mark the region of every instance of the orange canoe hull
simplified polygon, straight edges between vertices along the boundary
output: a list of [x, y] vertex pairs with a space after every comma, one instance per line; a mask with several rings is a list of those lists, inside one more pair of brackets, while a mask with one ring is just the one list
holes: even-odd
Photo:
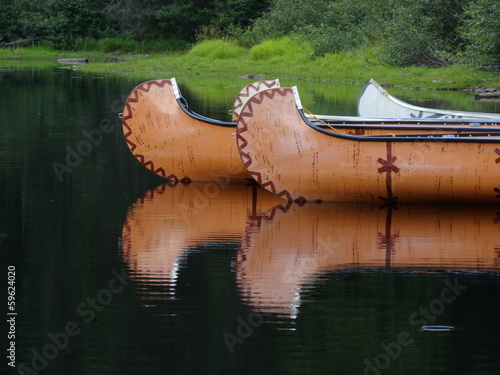
[[[150, 171], [170, 181], [210, 181], [216, 179], [239, 181], [250, 178], [243, 166], [237, 150], [235, 139], [236, 123], [219, 121], [204, 117], [189, 111], [179, 92], [175, 79], [165, 79], [145, 82], [137, 86], [130, 94], [125, 103], [122, 120], [123, 130], [127, 145], [137, 160]], [[237, 96], [232, 111], [234, 120], [236, 119], [247, 100], [261, 90], [279, 86], [278, 80], [252, 82], [242, 89]]]
[[[297, 101], [291, 88], [269, 90], [258, 93], [248, 101], [238, 122], [237, 138], [240, 155], [251, 176], [265, 188], [287, 200], [300, 201], [377, 201], [400, 202], [453, 202], [500, 203], [500, 127], [487, 127], [488, 131], [497, 132], [497, 136], [485, 141], [480, 138], [465, 142], [441, 138], [411, 140], [399, 140], [395, 137], [409, 133], [407, 129], [395, 125], [392, 130], [382, 130], [388, 135], [378, 141], [369, 134], [377, 134], [376, 130], [368, 130], [362, 135], [349, 135], [345, 128], [341, 136], [329, 136], [308, 125], [297, 108]], [[419, 133], [447, 133], [447, 124], [433, 130]], [[468, 124], [463, 131], [474, 129]]]

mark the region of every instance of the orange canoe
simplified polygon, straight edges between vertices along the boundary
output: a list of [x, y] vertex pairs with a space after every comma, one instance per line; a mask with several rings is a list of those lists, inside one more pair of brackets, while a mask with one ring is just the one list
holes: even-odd
[[[208, 181], [216, 179], [233, 180], [243, 180], [249, 177], [241, 162], [234, 138], [236, 124], [208, 118], [200, 115], [190, 110], [177, 85], [175, 79], [164, 79], [145, 82], [137, 86], [129, 95], [124, 106], [122, 121], [123, 132], [129, 149], [139, 162], [150, 171], [168, 180], [188, 183], [192, 181]], [[235, 120], [248, 98], [260, 90], [274, 87], [280, 83], [276, 80], [252, 82], [241, 90], [236, 99], [232, 113]]]
[[490, 121], [464, 120], [443, 122], [439, 120], [425, 121], [411, 121], [381, 120], [361, 123], [360, 119], [329, 125], [336, 129], [328, 131], [309, 120], [304, 114], [296, 88], [277, 88], [259, 92], [248, 100], [238, 121], [237, 130], [238, 148], [245, 166], [254, 179], [265, 188], [285, 199], [292, 201], [377, 201], [400, 202], [455, 202], [500, 203], [500, 128], [497, 123]]
[[310, 292], [301, 285], [314, 283], [314, 278], [326, 273], [357, 269], [396, 270], [423, 272], [464, 271], [497, 271], [500, 267], [500, 215], [498, 208], [481, 205], [401, 205], [396, 209], [374, 203], [326, 202], [322, 204], [308, 203], [302, 206], [292, 203], [285, 208], [280, 206], [266, 213], [263, 220], [250, 220], [237, 259], [236, 279], [244, 301], [255, 309], [282, 315], [295, 315], [301, 303], [301, 294]]

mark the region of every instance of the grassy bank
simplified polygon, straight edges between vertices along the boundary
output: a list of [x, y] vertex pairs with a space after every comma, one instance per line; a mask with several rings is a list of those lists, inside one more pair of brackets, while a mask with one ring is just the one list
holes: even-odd
[[315, 59], [311, 59], [311, 52], [306, 45], [298, 46], [287, 38], [267, 41], [250, 49], [244, 48], [219, 40], [201, 42], [184, 53], [174, 52], [143, 54], [97, 51], [60, 51], [37, 47], [12, 50], [0, 49], [0, 67], [4, 66], [57, 63], [57, 59], [66, 58], [88, 58], [89, 64], [79, 65], [76, 69], [89, 72], [103, 72], [117, 74], [136, 74], [149, 79], [161, 76], [189, 72], [240, 76], [245, 75], [259, 75], [266, 78], [295, 78], [313, 80], [326, 80], [363, 83], [372, 78], [383, 84], [397, 86], [436, 89], [455, 89], [500, 88], [500, 76], [472, 70], [466, 66], [457, 65], [439, 68], [409, 67], [403, 68], [385, 64], [377, 58], [377, 49], [367, 49], [355, 52], [345, 52], [337, 54], [330, 54]]

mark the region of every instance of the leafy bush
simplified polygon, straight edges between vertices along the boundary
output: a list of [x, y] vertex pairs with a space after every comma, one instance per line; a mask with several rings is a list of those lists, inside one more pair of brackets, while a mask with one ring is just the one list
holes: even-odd
[[241, 47], [249, 49], [254, 46], [258, 44], [257, 38], [254, 32], [251, 27], [245, 27], [245, 28], [237, 26], [231, 26], [226, 29], [226, 34], [225, 39], [231, 40], [232, 42]]
[[346, 0], [331, 1], [327, 0], [315, 0], [311, 1], [295, 0], [275, 0], [270, 11], [257, 20], [253, 30], [258, 40], [262, 41], [268, 38], [278, 38], [290, 35], [300, 35], [313, 48], [315, 56], [320, 56], [326, 53], [334, 53], [359, 47], [367, 42], [369, 34], [364, 26], [366, 24], [365, 20], [373, 9], [377, 8], [376, 2], [381, 0], [360, 0], [356, 1]]
[[[498, 3], [498, 0], [480, 0], [476, 1], [460, 0], [414, 0], [410, 1], [392, 0], [313, 0], [309, 1], [297, 0], [274, 0], [270, 11], [255, 22], [252, 32], [256, 40], [260, 42], [269, 38], [278, 38], [290, 35], [299, 35], [313, 48], [315, 57], [324, 55], [370, 47], [374, 45], [382, 47], [385, 62], [402, 66], [416, 65], [431, 66], [443, 66], [455, 61], [462, 42], [458, 29], [464, 7], [468, 4], [483, 3], [487, 4]], [[499, 16], [493, 17], [483, 14], [488, 20], [481, 29], [492, 24], [498, 25]], [[492, 29], [490, 34], [492, 39], [498, 38], [498, 29]], [[475, 41], [481, 35], [476, 26], [477, 35], [467, 35]]]
[[[217, 33], [225, 33], [226, 29], [237, 25], [238, 26], [247, 27], [253, 20], [261, 15], [268, 5], [269, 0], [227, 0], [223, 1], [213, 0], [173, 0], [168, 2], [157, 10], [155, 16], [157, 20], [159, 28], [164, 30], [166, 35], [177, 35], [187, 39], [193, 41], [198, 34], [203, 34], [208, 30], [212, 31], [217, 30]], [[204, 27], [204, 31], [200, 29]]]
[[496, 71], [500, 70], [500, 3], [496, 0], [477, 0], [479, 1], [469, 3], [464, 13], [464, 21], [459, 30], [466, 43], [466, 47], [463, 56], [467, 62], [480, 69], [486, 69]]
[[385, 61], [400, 66], [416, 65], [435, 66], [448, 65], [447, 57], [449, 52], [456, 49], [459, 42], [456, 28], [459, 23], [460, 7], [458, 1], [440, 0], [415, 0], [410, 3], [393, 3], [393, 15], [383, 34], [383, 43], [385, 47]]

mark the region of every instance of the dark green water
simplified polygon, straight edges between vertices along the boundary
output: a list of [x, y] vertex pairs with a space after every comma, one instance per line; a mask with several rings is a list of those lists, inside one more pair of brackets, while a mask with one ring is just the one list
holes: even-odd
[[[0, 334], [3, 353], [0, 370], [2, 374], [297, 374], [500, 374], [498, 347], [500, 340], [500, 207], [433, 207], [391, 211], [382, 207], [327, 205], [307, 211], [296, 208], [273, 208], [262, 191], [248, 186], [217, 187], [212, 184], [155, 188], [163, 182], [139, 165], [124, 143], [119, 116], [125, 96], [140, 82], [122, 75], [89, 75], [56, 67], [48, 69], [0, 69], [0, 246], [3, 323]], [[180, 88], [194, 110], [210, 117], [228, 119], [234, 96], [249, 81], [229, 76], [176, 75]], [[282, 80], [282, 86], [298, 85], [304, 105], [316, 113], [350, 115], [356, 114], [356, 99], [362, 87], [343, 84]], [[468, 94], [399, 90], [390, 90], [394, 95], [420, 105], [429, 98], [437, 107], [500, 113], [496, 103], [476, 103]], [[263, 195], [262, 212], [256, 212], [246, 198]], [[434, 332], [422, 330], [427, 325], [453, 326], [452, 331]], [[195, 212], [181, 211], [192, 202], [200, 204]]]

